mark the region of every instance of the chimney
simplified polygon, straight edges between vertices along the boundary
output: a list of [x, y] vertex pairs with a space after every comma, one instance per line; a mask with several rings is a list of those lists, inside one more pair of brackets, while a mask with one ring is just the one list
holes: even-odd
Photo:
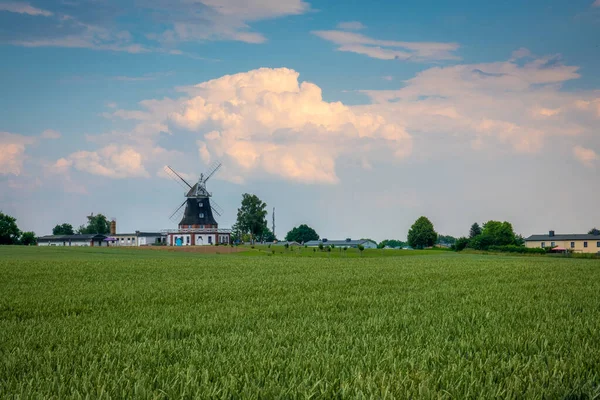
[[112, 235], [116, 235], [116, 219], [113, 218], [110, 223], [110, 234]]
[[549, 237], [553, 237], [555, 236], [555, 232], [554, 230], [550, 230], [549, 233]]

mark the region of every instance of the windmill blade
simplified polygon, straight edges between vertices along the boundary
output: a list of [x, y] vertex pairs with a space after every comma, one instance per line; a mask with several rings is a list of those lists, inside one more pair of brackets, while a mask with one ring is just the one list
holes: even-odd
[[211, 200], [211, 207], [213, 211], [214, 212], [219, 216], [221, 216], [224, 212], [222, 208], [215, 202]]
[[203, 181], [206, 182], [212, 176], [213, 176], [222, 165], [222, 163], [218, 161], [215, 161], [209, 168], [206, 174], [204, 175], [206, 176]]
[[184, 212], [183, 207], [186, 204], [187, 200], [187, 198], [171, 215], [169, 218], [171, 220], [176, 220], [181, 218], [181, 214]]
[[[164, 167], [164, 171], [174, 180], [179, 184], [185, 189], [188, 190], [192, 188], [192, 186], [182, 177], [173, 169], [169, 166], [168, 165]], [[186, 186], [182, 185], [185, 184]]]

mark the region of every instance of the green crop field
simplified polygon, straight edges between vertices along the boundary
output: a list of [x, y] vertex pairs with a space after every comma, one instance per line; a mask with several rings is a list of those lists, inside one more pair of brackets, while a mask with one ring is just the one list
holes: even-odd
[[369, 251], [362, 257], [275, 253], [260, 248], [229, 255], [210, 255], [154, 250], [0, 247], [0, 398], [401, 398], [600, 398], [600, 260], [537, 257], [466, 255], [443, 252], [397, 252]]

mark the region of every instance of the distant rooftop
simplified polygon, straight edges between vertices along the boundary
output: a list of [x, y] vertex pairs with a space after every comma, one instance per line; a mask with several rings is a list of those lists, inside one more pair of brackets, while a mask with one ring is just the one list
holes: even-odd
[[532, 235], [524, 239], [526, 241], [566, 241], [587, 240], [594, 241], [592, 240], [600, 241], [600, 235], [586, 234], [556, 234], [552, 235], [548, 234], [540, 234], [536, 235]]

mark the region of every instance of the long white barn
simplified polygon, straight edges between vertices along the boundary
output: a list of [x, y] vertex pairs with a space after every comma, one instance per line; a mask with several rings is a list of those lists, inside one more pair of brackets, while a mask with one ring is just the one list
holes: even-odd
[[73, 235], [51, 235], [43, 236], [38, 238], [38, 246], [56, 246], [93, 247], [95, 246], [100, 247], [106, 247], [110, 244], [105, 240], [107, 236], [100, 234], [77, 234]]

